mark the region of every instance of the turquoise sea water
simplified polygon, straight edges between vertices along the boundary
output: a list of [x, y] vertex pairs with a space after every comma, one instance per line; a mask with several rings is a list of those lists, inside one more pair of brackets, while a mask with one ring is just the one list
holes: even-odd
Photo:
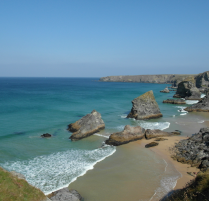
[[[0, 78], [0, 120], [1, 124], [0, 141], [0, 166], [10, 170], [14, 170], [25, 175], [29, 182], [47, 193], [67, 185], [88, 170], [93, 168], [96, 163], [111, 155], [116, 151], [115, 147], [108, 146], [104, 148], [100, 148], [103, 142], [110, 133], [123, 130], [124, 126], [128, 124], [134, 126], [140, 125], [145, 128], [169, 129], [170, 125], [170, 118], [180, 118], [187, 113], [178, 111], [183, 106], [171, 106], [168, 104], [163, 104], [162, 101], [173, 96], [174, 92], [167, 94], [158, 92], [165, 88], [167, 84], [133, 83], [99, 82], [99, 78]], [[106, 126], [105, 130], [93, 137], [74, 142], [69, 141], [71, 133], [67, 131], [67, 125], [89, 113], [94, 109], [101, 113]], [[163, 115], [163, 118], [147, 121], [137, 121], [125, 118], [130, 111], [132, 106], [131, 101], [135, 98], [149, 90], [153, 90], [157, 102]], [[44, 133], [49, 133], [54, 136], [49, 139], [44, 139], [39, 136]]]

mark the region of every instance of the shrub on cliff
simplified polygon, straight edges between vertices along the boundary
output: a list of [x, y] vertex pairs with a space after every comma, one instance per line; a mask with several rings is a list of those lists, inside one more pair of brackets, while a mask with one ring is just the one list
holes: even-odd
[[196, 178], [190, 181], [186, 186], [186, 187], [180, 190], [176, 190], [168, 196], [167, 196], [160, 200], [163, 201], [183, 201], [181, 200], [188, 201], [208, 201], [209, 199], [209, 172], [204, 172], [206, 173], [199, 173], [196, 177]]

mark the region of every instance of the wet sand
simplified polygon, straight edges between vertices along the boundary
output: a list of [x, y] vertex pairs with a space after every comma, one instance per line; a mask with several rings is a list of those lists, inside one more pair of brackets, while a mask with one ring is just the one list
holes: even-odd
[[[174, 146], [175, 144], [176, 143], [180, 141], [181, 140], [186, 139], [189, 137], [178, 136], [175, 136], [171, 137], [164, 137], [168, 140], [162, 141], [160, 141], [158, 146], [149, 149], [156, 153], [167, 161], [173, 164], [176, 170], [181, 173], [181, 177], [177, 180], [177, 185], [176, 183], [175, 189], [179, 189], [184, 187], [190, 180], [194, 178], [194, 177], [188, 174], [187, 172], [199, 172], [199, 169], [195, 168], [196, 167], [191, 167], [191, 165], [185, 164], [180, 163], [172, 159], [171, 156], [172, 152], [170, 148]], [[142, 145], [144, 145], [153, 141], [155, 140], [153, 139], [149, 140], [142, 140], [141, 142], [137, 141]]]

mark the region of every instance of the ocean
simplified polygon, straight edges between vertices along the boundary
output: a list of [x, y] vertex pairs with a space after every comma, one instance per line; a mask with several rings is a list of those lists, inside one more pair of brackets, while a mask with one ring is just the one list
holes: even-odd
[[[198, 123], [200, 128], [204, 122], [208, 120], [208, 117], [189, 114], [183, 110], [188, 105], [196, 102], [194, 101], [188, 101], [186, 106], [179, 106], [167, 104], [163, 104], [162, 101], [172, 97], [175, 92], [166, 93], [159, 93], [169, 84], [133, 83], [107, 82], [99, 82], [99, 78], [0, 78], [0, 120], [1, 124], [0, 141], [0, 166], [10, 171], [14, 170], [23, 174], [28, 182], [40, 189], [46, 194], [61, 188], [67, 186], [81, 176], [85, 174], [101, 161], [110, 160], [113, 155], [120, 155], [121, 148], [110, 146], [101, 147], [104, 141], [112, 132], [122, 131], [125, 125], [137, 126], [139, 125], [145, 128], [166, 130], [171, 131], [177, 129], [183, 130], [182, 135], [189, 135], [186, 131], [190, 124]], [[153, 189], [154, 193], [153, 196], [160, 195], [167, 192], [173, 188], [180, 174], [168, 168], [166, 163], [163, 159], [156, 156], [148, 149], [140, 149], [139, 153], [136, 160], [140, 160], [141, 176], [145, 175], [148, 172], [154, 179]], [[94, 109], [100, 112], [105, 123], [106, 129], [88, 138], [73, 143], [69, 138], [72, 134], [67, 130], [67, 125], [76, 121]], [[131, 100], [150, 90], [153, 90], [157, 102], [163, 115], [162, 118], [147, 121], [130, 119], [125, 118], [132, 108]], [[50, 133], [54, 137], [47, 139], [39, 137], [45, 133]], [[145, 197], [143, 200], [147, 200], [149, 196]], [[154, 168], [152, 164], [156, 164]]]

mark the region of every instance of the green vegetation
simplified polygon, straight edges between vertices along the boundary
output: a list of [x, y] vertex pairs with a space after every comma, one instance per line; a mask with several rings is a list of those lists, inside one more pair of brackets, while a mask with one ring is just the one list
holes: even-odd
[[163, 199], [163, 201], [183, 201], [181, 200], [188, 201], [208, 201], [209, 199], [209, 172], [204, 172], [206, 173], [199, 173], [196, 178], [187, 184], [186, 187], [180, 190], [177, 190], [168, 197]]
[[24, 179], [20, 179], [15, 176], [13, 176], [10, 172], [3, 170], [5, 169], [0, 168], [0, 201], [40, 201], [45, 199], [46, 198], [42, 191], [28, 184]]

